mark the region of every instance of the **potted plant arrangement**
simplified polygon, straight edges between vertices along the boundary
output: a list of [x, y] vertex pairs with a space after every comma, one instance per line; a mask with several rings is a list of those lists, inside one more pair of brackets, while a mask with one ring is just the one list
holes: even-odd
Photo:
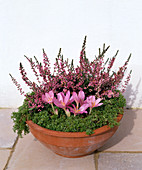
[[126, 101], [122, 94], [125, 90], [131, 76], [131, 71], [127, 76], [123, 82], [122, 82], [131, 54], [126, 61], [123, 66], [116, 71], [111, 71], [118, 52], [111, 58], [105, 59], [105, 54], [109, 47], [103, 46], [103, 50], [99, 49], [99, 55], [95, 57], [93, 61], [90, 61], [86, 56], [85, 48], [86, 42], [86, 36], [85, 36], [80, 56], [79, 65], [74, 66], [73, 60], [69, 63], [68, 59], [64, 60], [60, 49], [54, 65], [53, 74], [51, 71], [50, 62], [43, 48], [43, 63], [39, 62], [35, 56], [34, 59], [26, 57], [36, 78], [36, 82], [32, 82], [27, 76], [27, 74], [21, 62], [19, 68], [22, 78], [31, 91], [29, 93], [25, 93], [15, 78], [10, 74], [13, 82], [17, 87], [21, 94], [25, 96], [23, 105], [19, 107], [18, 111], [12, 113], [12, 118], [14, 122], [13, 128], [22, 138], [22, 133], [26, 134], [30, 132], [42, 143], [57, 154], [67, 157], [79, 157], [90, 154], [103, 145], [115, 132], [123, 115], [123, 109], [126, 103]]

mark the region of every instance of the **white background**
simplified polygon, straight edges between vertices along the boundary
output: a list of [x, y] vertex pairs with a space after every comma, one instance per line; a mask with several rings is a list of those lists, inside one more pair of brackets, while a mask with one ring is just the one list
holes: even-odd
[[19, 71], [19, 64], [21, 61], [28, 71], [28, 75], [31, 76], [29, 69], [28, 63], [24, 57], [25, 54], [29, 57], [37, 56], [41, 61], [42, 57], [42, 49], [43, 47], [50, 58], [52, 65], [60, 47], [61, 47], [65, 58], [74, 59], [77, 63], [84, 36], [87, 35], [87, 56], [91, 59], [93, 59], [94, 55], [98, 54], [98, 48], [102, 47], [103, 43], [111, 46], [107, 54], [108, 57], [112, 57], [119, 48], [120, 51], [115, 66], [119, 67], [119, 66], [123, 65], [130, 53], [132, 53], [132, 57], [129, 65], [128, 70], [132, 69], [133, 71], [131, 80], [125, 94], [127, 101], [127, 107], [142, 107], [142, 84], [141, 80], [142, 66], [142, 1], [140, 0], [83, 0], [0, 0], [0, 107], [17, 107], [21, 105], [23, 101], [23, 98], [17, 90], [10, 78], [9, 73], [16, 77], [26, 91], [28, 91], [21, 79]]

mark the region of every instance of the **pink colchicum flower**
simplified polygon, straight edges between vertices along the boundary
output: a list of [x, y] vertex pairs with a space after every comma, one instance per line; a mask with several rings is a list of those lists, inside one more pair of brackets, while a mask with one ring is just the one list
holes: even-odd
[[45, 103], [46, 102], [50, 104], [53, 103], [54, 96], [54, 92], [53, 91], [49, 91], [49, 93], [45, 93], [45, 95], [42, 95], [42, 99]]
[[80, 105], [83, 105], [85, 101], [84, 102], [85, 97], [85, 93], [83, 91], [79, 91], [78, 96], [76, 92], [73, 92], [73, 97], [77, 105], [77, 109], [79, 105], [80, 102]]
[[70, 91], [68, 90], [66, 94], [66, 97], [63, 92], [58, 93], [57, 96], [57, 100], [55, 97], [54, 100], [54, 104], [59, 107], [63, 109], [64, 109], [65, 112], [67, 116], [70, 116], [70, 113], [68, 109], [66, 109], [68, 105], [70, 105], [74, 100], [73, 95], [70, 99]]
[[97, 107], [102, 105], [104, 103], [98, 103], [103, 99], [99, 98], [98, 98], [96, 101], [95, 96], [89, 96], [86, 100], [90, 108], [90, 114], [92, 110], [92, 108]]
[[72, 103], [73, 108], [71, 107], [69, 107], [70, 110], [73, 114], [74, 112], [75, 117], [77, 114], [87, 113], [86, 109], [90, 106], [88, 104], [84, 104], [79, 108], [78, 108], [73, 104]]
[[51, 104], [51, 106], [55, 115], [56, 113], [58, 115], [57, 109], [56, 112], [53, 105], [54, 96], [54, 92], [53, 91], [49, 91], [49, 93], [45, 93], [45, 95], [42, 95], [42, 100], [47, 103]]
[[59, 107], [64, 109], [65, 108], [73, 102], [74, 100], [73, 95], [70, 99], [70, 91], [68, 90], [66, 94], [66, 97], [63, 92], [58, 93], [57, 96], [57, 100], [55, 97], [54, 100], [54, 104]]

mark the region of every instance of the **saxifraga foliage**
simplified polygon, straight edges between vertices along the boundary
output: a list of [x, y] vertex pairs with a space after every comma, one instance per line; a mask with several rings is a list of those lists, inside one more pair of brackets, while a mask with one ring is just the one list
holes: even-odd
[[82, 132], [86, 131], [86, 134], [90, 135], [91, 134], [95, 132], [92, 132], [96, 129], [101, 127], [105, 125], [109, 125], [111, 127], [118, 126], [119, 124], [116, 120], [119, 112], [119, 114], [123, 114], [123, 108], [126, 104], [126, 101], [122, 94], [120, 93], [119, 97], [115, 98], [107, 99], [103, 101], [103, 105], [99, 107], [93, 108], [92, 113], [90, 114], [81, 114], [74, 117], [72, 114], [70, 117], [67, 117], [62, 109], [55, 106], [55, 109], [59, 109], [58, 110], [59, 115], [54, 115], [52, 112], [51, 106], [50, 105], [46, 105], [43, 110], [39, 112], [35, 109], [32, 109], [28, 107], [28, 101], [25, 99], [22, 106], [20, 106], [17, 112], [13, 112], [11, 118], [13, 119], [14, 123], [13, 129], [21, 138], [23, 133], [25, 134], [29, 133], [29, 128], [27, 124], [26, 125], [26, 120], [31, 120], [38, 125], [44, 128], [45, 128], [56, 131], [71, 132]]

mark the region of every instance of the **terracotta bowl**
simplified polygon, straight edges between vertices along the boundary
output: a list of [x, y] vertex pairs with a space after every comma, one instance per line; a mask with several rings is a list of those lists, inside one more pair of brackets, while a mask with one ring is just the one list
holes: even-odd
[[[108, 126], [107, 125], [95, 130], [94, 129], [94, 134], [90, 135], [86, 135], [86, 132], [65, 132], [55, 131], [43, 128], [44, 127], [41, 127], [29, 120], [29, 121], [26, 122], [28, 125], [32, 134], [43, 144], [57, 154], [58, 154], [65, 157], [70, 157], [72, 158], [84, 156], [92, 153], [97, 149], [103, 146], [108, 139], [113, 136], [113, 135], [116, 131], [118, 128], [118, 126], [111, 128]], [[123, 115], [119, 114], [117, 118], [118, 123], [121, 119], [122, 119]]]

